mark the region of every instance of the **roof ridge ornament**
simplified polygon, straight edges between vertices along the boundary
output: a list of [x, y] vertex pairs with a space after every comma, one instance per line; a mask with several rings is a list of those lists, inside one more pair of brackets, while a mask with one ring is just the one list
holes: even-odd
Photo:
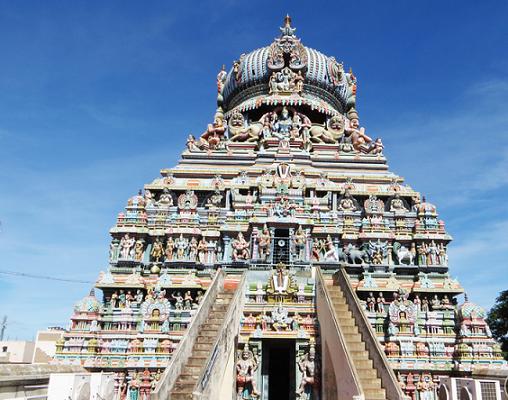
[[299, 39], [295, 36], [294, 32], [297, 30], [291, 26], [291, 19], [288, 14], [284, 20], [284, 26], [280, 28], [281, 32], [280, 38], [276, 38], [269, 48], [269, 53], [267, 61], [267, 66], [270, 71], [279, 71], [288, 66], [291, 70], [296, 71], [301, 70], [305, 71], [307, 67], [308, 58], [306, 50]]
[[288, 13], [284, 19], [284, 26], [283, 26], [279, 28], [281, 32], [281, 37], [286, 36], [296, 37], [295, 36], [296, 27], [294, 29], [291, 25], [292, 20]]

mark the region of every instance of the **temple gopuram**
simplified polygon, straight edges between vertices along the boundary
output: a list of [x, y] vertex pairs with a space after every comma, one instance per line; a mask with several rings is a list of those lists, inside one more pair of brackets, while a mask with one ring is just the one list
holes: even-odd
[[83, 365], [88, 370], [114, 373], [114, 399], [231, 399], [244, 400], [409, 399], [428, 400], [453, 398], [444, 380], [471, 377], [477, 368], [502, 369], [507, 366], [485, 320], [485, 310], [466, 299], [459, 305], [464, 289], [450, 276], [447, 250], [452, 239], [433, 205], [388, 168], [381, 141], [361, 126], [356, 106], [357, 79], [352, 70], [335, 59], [302, 44], [288, 16], [272, 44], [239, 56], [228, 70], [223, 67], [217, 77], [217, 109], [212, 121], [200, 136], [190, 135], [177, 166], [162, 170], [160, 175], [129, 200], [110, 231], [109, 268], [100, 274], [93, 291], [75, 305], [69, 328], [57, 346], [56, 364]]

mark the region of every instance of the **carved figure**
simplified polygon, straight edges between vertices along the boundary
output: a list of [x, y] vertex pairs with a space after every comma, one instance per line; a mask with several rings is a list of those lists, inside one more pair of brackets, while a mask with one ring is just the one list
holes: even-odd
[[300, 385], [296, 393], [299, 399], [309, 399], [315, 383], [316, 366], [315, 361], [315, 349], [314, 345], [311, 345], [309, 352], [306, 354], [299, 360], [298, 365], [301, 375], [301, 380]]
[[296, 260], [299, 261], [304, 261], [305, 259], [306, 234], [301, 225], [300, 225], [296, 232], [295, 233], [293, 239], [295, 247], [296, 253]]
[[397, 264], [405, 264], [404, 260], [405, 262], [406, 260], [408, 265], [413, 265], [414, 263], [414, 255], [413, 251], [412, 251], [400, 243], [398, 242], [394, 242], [393, 247], [393, 251], [396, 257], [396, 260]]
[[241, 400], [257, 398], [259, 395], [257, 391], [255, 376], [255, 372], [257, 368], [257, 365], [252, 353], [249, 348], [248, 344], [245, 344], [240, 359], [236, 364], [236, 373], [237, 395], [237, 400]]
[[233, 259], [234, 261], [243, 260], [248, 260], [250, 257], [250, 253], [249, 248], [250, 244], [245, 239], [242, 232], [239, 232], [237, 238], [233, 240], [231, 244], [233, 249]]
[[135, 238], [131, 238], [129, 234], [127, 232], [122, 238], [119, 245], [120, 249], [120, 253], [121, 259], [128, 260], [128, 259], [132, 259], [133, 253], [133, 247], [135, 243]]
[[157, 263], [161, 260], [164, 254], [164, 248], [162, 243], [159, 238], [155, 238], [157, 239], [154, 241], [152, 249], [150, 254], [153, 261]]
[[258, 251], [258, 257], [259, 259], [264, 261], [268, 258], [270, 254], [271, 240], [271, 236], [270, 231], [267, 226], [266, 224], [265, 224], [262, 230], [258, 235], [257, 237]]
[[263, 127], [263, 124], [259, 122], [255, 122], [246, 127], [244, 125], [244, 118], [242, 114], [238, 111], [234, 111], [230, 118], [228, 122], [228, 127], [230, 135], [230, 142], [238, 142], [257, 143], [260, 138], [260, 133]]
[[144, 244], [142, 240], [136, 240], [134, 248], [134, 260], [138, 262], [141, 262], [143, 257], [144, 251]]
[[344, 195], [339, 202], [338, 209], [342, 211], [345, 211], [352, 212], [357, 210], [357, 207], [353, 198], [350, 192], [350, 190], [346, 189]]
[[167, 240], [165, 252], [166, 261], [168, 262], [173, 260], [174, 256], [174, 251], [176, 246], [175, 242], [171, 236]]

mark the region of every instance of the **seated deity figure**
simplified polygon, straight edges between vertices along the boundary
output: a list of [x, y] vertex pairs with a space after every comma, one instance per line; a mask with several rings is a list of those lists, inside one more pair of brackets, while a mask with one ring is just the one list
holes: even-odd
[[126, 260], [131, 259], [133, 255], [133, 247], [135, 243], [135, 238], [131, 238], [129, 234], [127, 232], [122, 238], [119, 245], [120, 249], [120, 258]]
[[258, 235], [257, 237], [258, 247], [258, 259], [265, 261], [270, 256], [271, 238], [270, 230], [268, 228], [266, 224], [265, 224], [262, 230]]
[[357, 208], [349, 190], [346, 189], [344, 196], [339, 202], [338, 209], [342, 211], [347, 211], [352, 212], [357, 210]]
[[225, 126], [223, 118], [221, 115], [216, 115], [215, 119], [213, 124], [208, 124], [207, 129], [201, 136], [200, 141], [206, 150], [213, 150], [218, 148], [220, 143], [223, 139], [225, 131]]
[[237, 395], [237, 399], [240, 400], [255, 398], [259, 396], [256, 385], [255, 372], [257, 370], [258, 366], [249, 348], [248, 344], [245, 344], [240, 360], [236, 364], [236, 373]]
[[345, 131], [352, 143], [354, 149], [359, 152], [368, 153], [371, 148], [372, 139], [366, 135], [363, 128], [360, 128], [358, 114], [355, 109], [351, 109], [348, 113], [348, 117], [350, 121], [349, 127]]
[[298, 261], [304, 261], [305, 259], [306, 236], [306, 234], [301, 225], [300, 225], [296, 232], [295, 233], [293, 238], [295, 247], [296, 254], [295, 254], [297, 262]]
[[160, 207], [169, 207], [173, 206], [173, 199], [168, 190], [166, 189], [164, 189], [162, 193], [159, 198], [159, 199], [156, 203], [157, 206]]
[[292, 119], [289, 114], [289, 110], [285, 107], [283, 107], [280, 116], [275, 117], [277, 118], [273, 126], [273, 135], [279, 139], [285, 139], [289, 138], [292, 125]]
[[[314, 345], [311, 345], [309, 352], [302, 357], [298, 364], [299, 369], [301, 374], [301, 382], [299, 387], [296, 393], [299, 398], [310, 398], [310, 394], [312, 393], [315, 382], [316, 365], [315, 364], [315, 350]], [[304, 393], [307, 396], [303, 397]]]
[[250, 257], [250, 253], [249, 248], [250, 244], [245, 239], [242, 233], [243, 232], [239, 232], [237, 238], [232, 241], [233, 255], [233, 259], [234, 261], [243, 260], [248, 260]]
[[398, 193], [397, 192], [392, 200], [391, 199], [390, 206], [390, 211], [393, 212], [404, 212], [408, 211], [403, 201]]

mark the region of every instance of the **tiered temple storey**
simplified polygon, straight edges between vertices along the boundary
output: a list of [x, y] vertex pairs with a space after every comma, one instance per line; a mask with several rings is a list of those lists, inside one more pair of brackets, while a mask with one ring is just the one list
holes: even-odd
[[279, 36], [271, 45], [240, 56], [228, 71], [223, 68], [217, 76], [218, 105], [214, 120], [198, 138], [190, 134], [179, 164], [145, 186], [143, 191], [131, 198], [112, 229], [108, 271], [100, 274], [96, 287], [104, 292], [101, 301], [92, 293], [76, 305], [70, 328], [58, 347], [56, 363], [82, 363], [87, 369], [117, 372], [117, 396], [148, 398], [160, 379], [164, 369], [206, 297], [216, 270], [221, 268], [233, 283], [246, 270], [243, 315], [237, 328], [238, 342], [234, 373], [238, 399], [273, 399], [277, 392], [273, 381], [292, 394], [290, 398], [318, 400], [322, 395], [321, 378], [328, 372], [321, 369], [323, 339], [332, 333], [321, 330], [316, 303], [318, 275], [331, 285], [333, 272], [343, 269], [404, 392], [415, 399], [435, 399], [439, 377], [467, 375], [474, 366], [504, 367], [499, 347], [493, 340], [482, 309], [467, 301], [459, 307], [456, 296], [464, 292], [460, 284], [449, 276], [447, 249], [451, 239], [434, 206], [388, 169], [381, 139], [375, 139], [360, 126], [356, 103], [356, 78], [351, 69], [346, 73], [342, 63], [300, 43], [287, 16]]

